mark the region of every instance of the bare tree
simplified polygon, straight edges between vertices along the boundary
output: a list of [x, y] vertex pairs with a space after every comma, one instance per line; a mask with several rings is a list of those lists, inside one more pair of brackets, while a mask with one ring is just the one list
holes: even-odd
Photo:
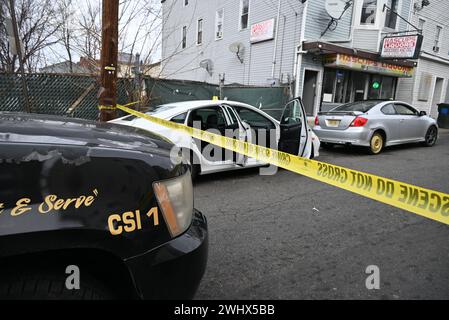
[[57, 33], [57, 38], [59, 39], [59, 43], [63, 46], [65, 50], [67, 55], [67, 59], [69, 63], [69, 69], [70, 73], [73, 73], [73, 61], [72, 42], [73, 42], [72, 38], [76, 38], [76, 32], [73, 22], [74, 13], [73, 2], [72, 0], [59, 0], [55, 3], [61, 25]]
[[81, 12], [78, 16], [80, 17], [74, 21], [75, 24], [73, 32], [77, 32], [77, 37], [73, 40], [72, 48], [76, 53], [84, 59], [87, 64], [85, 66], [92, 72], [97, 72], [98, 68], [97, 59], [99, 58], [101, 47], [101, 12], [100, 1], [93, 3], [87, 0], [84, 7], [80, 7]]
[[[39, 66], [43, 59], [43, 50], [57, 42], [55, 35], [61, 26], [58, 18], [58, 14], [53, 5], [51, 0], [17, 0], [15, 3], [19, 33], [22, 44], [23, 57], [23, 61], [28, 72], [35, 72]], [[10, 54], [10, 47], [7, 38], [2, 36], [0, 39], [0, 69], [11, 72], [16, 72], [18, 67], [17, 57]], [[0, 0], [5, 11], [10, 17], [11, 13], [5, 0]]]

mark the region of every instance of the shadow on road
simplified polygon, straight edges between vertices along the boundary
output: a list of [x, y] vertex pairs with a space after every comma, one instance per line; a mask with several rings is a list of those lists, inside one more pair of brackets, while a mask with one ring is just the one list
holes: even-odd
[[[326, 155], [338, 154], [340, 155], [363, 156], [371, 156], [376, 157], [370, 154], [368, 148], [364, 147], [354, 146], [345, 146], [335, 146], [330, 149], [326, 149]], [[393, 153], [406, 150], [413, 150], [419, 148], [425, 150], [427, 149], [420, 143], [409, 143], [411, 144], [406, 144], [394, 146], [386, 147], [380, 155], [384, 154], [389, 154], [393, 155]]]

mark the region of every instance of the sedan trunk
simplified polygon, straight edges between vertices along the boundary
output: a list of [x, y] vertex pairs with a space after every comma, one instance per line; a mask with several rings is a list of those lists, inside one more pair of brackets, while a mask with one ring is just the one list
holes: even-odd
[[361, 112], [339, 111], [330, 111], [328, 112], [323, 112], [319, 113], [318, 120], [319, 120], [319, 124], [323, 129], [336, 130], [344, 130], [348, 128], [356, 118], [358, 116], [364, 114]]

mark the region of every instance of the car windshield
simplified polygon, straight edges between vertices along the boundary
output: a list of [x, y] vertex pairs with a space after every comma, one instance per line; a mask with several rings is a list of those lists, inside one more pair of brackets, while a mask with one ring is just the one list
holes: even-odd
[[333, 110], [330, 111], [343, 112], [347, 111], [354, 112], [361, 112], [365, 113], [372, 109], [375, 105], [379, 104], [382, 101], [376, 100], [371, 100], [369, 101], [362, 101], [345, 104], [333, 109]]
[[[148, 112], [146, 112], [146, 114], [151, 115], [156, 115], [165, 111], [175, 108], [177, 106], [169, 105], [159, 105], [154, 107]], [[131, 121], [137, 118], [137, 117], [133, 115], [129, 115], [129, 116], [122, 118], [122, 120], [129, 121]]]

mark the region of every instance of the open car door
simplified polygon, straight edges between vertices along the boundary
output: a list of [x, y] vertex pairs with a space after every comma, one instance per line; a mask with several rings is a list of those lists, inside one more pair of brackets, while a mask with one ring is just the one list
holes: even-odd
[[280, 131], [279, 150], [290, 154], [297, 155], [302, 157], [304, 155], [308, 141], [307, 118], [300, 98], [295, 98], [286, 104], [281, 118], [280, 127]]

